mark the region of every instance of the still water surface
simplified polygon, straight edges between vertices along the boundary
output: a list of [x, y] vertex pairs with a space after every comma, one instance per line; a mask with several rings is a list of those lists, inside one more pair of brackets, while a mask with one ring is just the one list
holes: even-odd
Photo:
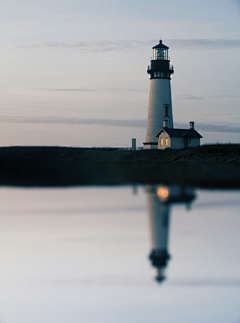
[[240, 191], [222, 191], [188, 190], [183, 192], [181, 188], [151, 187], [108, 187], [100, 188], [25, 189], [17, 188], [0, 188], [0, 243], [1, 247], [0, 280], [0, 323], [63, 323], [68, 322], [108, 323], [183, 322], [188, 323], [207, 322], [240, 322]]

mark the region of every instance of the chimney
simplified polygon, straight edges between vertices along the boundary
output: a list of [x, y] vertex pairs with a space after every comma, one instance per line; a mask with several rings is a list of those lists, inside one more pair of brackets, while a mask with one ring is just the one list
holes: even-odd
[[132, 151], [136, 151], [136, 138], [132, 138], [132, 149], [131, 147]]
[[190, 129], [194, 129], [194, 122], [192, 121], [188, 123], [190, 123]]
[[163, 120], [163, 127], [168, 128], [168, 120]]

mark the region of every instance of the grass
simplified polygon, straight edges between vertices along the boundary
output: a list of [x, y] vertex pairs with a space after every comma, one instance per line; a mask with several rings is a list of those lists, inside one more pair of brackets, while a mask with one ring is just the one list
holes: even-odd
[[[120, 150], [116, 148], [82, 148], [60, 147], [4, 147], [0, 148], [0, 185], [37, 186], [93, 185], [151, 184], [176, 184], [188, 186], [211, 188], [240, 188], [240, 145], [236, 144], [212, 144], [193, 148], [178, 150], [167, 149], [165, 150], [141, 150], [137, 151], [125, 150]], [[229, 160], [235, 160], [229, 163]]]

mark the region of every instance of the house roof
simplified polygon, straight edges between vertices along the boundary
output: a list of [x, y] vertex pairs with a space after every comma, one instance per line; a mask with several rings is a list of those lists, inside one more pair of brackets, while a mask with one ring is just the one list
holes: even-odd
[[159, 44], [157, 44], [157, 45], [153, 47], [153, 49], [157, 48], [168, 49], [170, 48], [168, 47], [162, 43], [162, 39], [161, 41], [160, 39]]
[[174, 138], [181, 137], [190, 136], [194, 138], [202, 138], [202, 136], [194, 129], [187, 129], [171, 128], [163, 127], [158, 133], [156, 136], [157, 137], [159, 136], [162, 131], [163, 131], [167, 132], [169, 136]]

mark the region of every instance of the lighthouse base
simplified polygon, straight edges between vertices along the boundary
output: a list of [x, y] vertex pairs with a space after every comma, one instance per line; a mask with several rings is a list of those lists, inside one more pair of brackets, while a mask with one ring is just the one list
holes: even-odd
[[144, 150], [145, 149], [158, 149], [158, 142], [147, 142], [143, 143]]

